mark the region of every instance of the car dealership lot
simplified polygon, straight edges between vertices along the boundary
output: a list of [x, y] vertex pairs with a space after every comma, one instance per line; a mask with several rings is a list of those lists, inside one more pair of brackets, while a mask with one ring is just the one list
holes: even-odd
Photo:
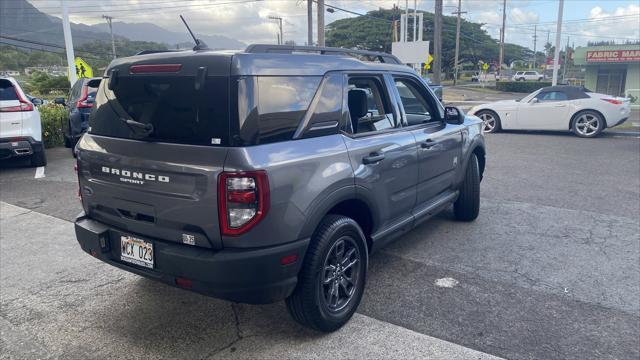
[[640, 142], [637, 138], [606, 135], [596, 139], [580, 139], [567, 134], [511, 132], [487, 135], [487, 168], [481, 189], [482, 201], [480, 216], [474, 223], [455, 222], [451, 211], [445, 212], [372, 256], [367, 289], [357, 315], [344, 329], [326, 336], [300, 328], [287, 315], [282, 303], [260, 306], [232, 304], [159, 284], [108, 266], [83, 253], [75, 241], [71, 221], [80, 210], [72, 158], [68, 149], [50, 149], [44, 178], [34, 179], [35, 169], [7, 163], [0, 170], [0, 201], [10, 203], [0, 210], [0, 303], [1, 357], [228, 357], [266, 357], [477, 358], [493, 355], [508, 358], [639, 358], [640, 322]]

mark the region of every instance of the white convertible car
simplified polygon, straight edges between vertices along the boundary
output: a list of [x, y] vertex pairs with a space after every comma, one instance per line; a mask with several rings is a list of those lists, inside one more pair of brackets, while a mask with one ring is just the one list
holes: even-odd
[[630, 106], [629, 99], [591, 92], [581, 87], [573, 86], [553, 86], [540, 89], [518, 100], [509, 100], [479, 105], [472, 108], [468, 113], [477, 116], [484, 121], [484, 131], [490, 133], [505, 129], [534, 130], [569, 130], [581, 137], [597, 137], [604, 129], [620, 125], [630, 117]]

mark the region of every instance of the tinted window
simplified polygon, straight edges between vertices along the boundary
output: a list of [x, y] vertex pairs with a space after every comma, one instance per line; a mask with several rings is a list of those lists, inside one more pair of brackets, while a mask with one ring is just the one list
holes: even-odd
[[[106, 81], [102, 82], [96, 95], [96, 105], [90, 119], [90, 133], [107, 136], [198, 145], [227, 145], [229, 128], [228, 89], [228, 77], [207, 77], [201, 90], [195, 90], [195, 76], [158, 76], [160, 75], [128, 76], [121, 75], [113, 91], [108, 89]], [[126, 124], [122, 119], [128, 119], [153, 126], [153, 131], [148, 133], [140, 129]]]
[[398, 78], [400, 79], [395, 79], [395, 84], [401, 99], [404, 110], [407, 120], [408, 126], [417, 125], [439, 119], [433, 116], [434, 113], [425, 94], [419, 89], [419, 85], [408, 79]]
[[306, 135], [310, 136], [319, 136], [337, 133], [337, 128], [342, 112], [343, 90], [343, 75], [338, 73], [334, 73], [326, 76], [321, 85], [320, 92], [306, 128], [314, 127], [314, 131]]
[[238, 102], [239, 134], [242, 144], [262, 144], [290, 140], [307, 110], [318, 88], [321, 77], [254, 76], [241, 78], [238, 83]]
[[11, 82], [7, 80], [1, 79], [0, 82], [0, 101], [2, 101], [19, 100], [16, 91], [13, 86]]
[[525, 75], [534, 75], [537, 73], [533, 72], [526, 72]]
[[348, 91], [359, 91], [365, 95], [362, 101], [366, 101], [366, 114], [359, 117], [356, 115], [359, 111], [354, 108], [359, 105], [356, 103], [349, 103], [349, 109], [351, 117], [352, 128], [354, 133], [365, 133], [383, 130], [395, 127], [395, 122], [388, 97], [384, 90], [382, 78], [376, 77], [354, 77], [349, 79], [348, 87]]
[[557, 91], [553, 91], [551, 92], [543, 92], [539, 93], [536, 97], [539, 101], [559, 101], [568, 100], [568, 99], [567, 95], [563, 92]]
[[93, 102], [95, 99], [98, 88], [87, 86], [87, 101], [89, 102]]

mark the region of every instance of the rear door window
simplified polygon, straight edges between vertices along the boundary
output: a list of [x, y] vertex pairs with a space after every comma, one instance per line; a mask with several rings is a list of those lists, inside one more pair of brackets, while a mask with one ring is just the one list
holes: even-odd
[[[195, 76], [154, 74], [142, 76], [119, 76], [113, 91], [107, 87], [108, 80], [102, 81], [97, 93], [95, 108], [90, 118], [90, 133], [100, 135], [149, 141], [178, 143], [196, 145], [226, 145], [228, 141], [229, 125], [229, 85], [227, 76], [210, 76], [205, 79], [203, 87], [197, 90], [195, 86]], [[132, 120], [139, 123], [152, 125], [152, 132], [127, 124], [125, 120]]]
[[[376, 76], [354, 76], [349, 78], [347, 88], [349, 101], [348, 105], [353, 133], [356, 134], [375, 132], [396, 127], [396, 123], [389, 98], [384, 86], [383, 78]], [[366, 108], [364, 108], [364, 102], [366, 102]]]

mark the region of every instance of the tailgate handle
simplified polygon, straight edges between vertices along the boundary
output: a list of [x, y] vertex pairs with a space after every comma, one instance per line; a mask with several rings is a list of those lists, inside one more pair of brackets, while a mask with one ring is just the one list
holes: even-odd
[[117, 209], [121, 216], [129, 219], [153, 223], [155, 222], [155, 218], [152, 216], [140, 213], [135, 213], [127, 210], [121, 209]]
[[206, 79], [207, 71], [207, 67], [199, 67], [197, 71], [197, 73], [195, 81], [195, 90], [197, 91], [201, 90], [204, 86], [205, 81]]

